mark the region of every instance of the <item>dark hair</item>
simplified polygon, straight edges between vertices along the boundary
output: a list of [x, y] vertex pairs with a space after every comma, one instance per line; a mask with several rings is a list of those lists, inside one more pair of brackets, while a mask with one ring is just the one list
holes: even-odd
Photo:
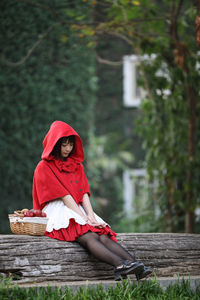
[[51, 155], [55, 156], [57, 158], [61, 158], [61, 147], [62, 143], [67, 143], [65, 142], [72, 143], [73, 143], [73, 148], [69, 156], [74, 153], [75, 147], [75, 137], [74, 135], [70, 135], [72, 136], [63, 137], [58, 140], [53, 149], [51, 153]]

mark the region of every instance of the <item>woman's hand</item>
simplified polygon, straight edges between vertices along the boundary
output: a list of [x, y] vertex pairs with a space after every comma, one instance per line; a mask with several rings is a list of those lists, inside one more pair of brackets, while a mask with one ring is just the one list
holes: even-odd
[[94, 227], [98, 227], [102, 228], [106, 226], [107, 224], [103, 222], [101, 223], [102, 222], [97, 222], [96, 218], [95, 217], [94, 212], [92, 208], [88, 194], [87, 193], [83, 195], [83, 200], [82, 205], [87, 214], [87, 220], [88, 218], [87, 222], [88, 224]]
[[97, 221], [95, 217], [96, 216], [88, 216], [88, 220], [87, 223], [92, 226], [94, 227], [98, 227], [102, 228], [106, 226], [106, 223], [102, 222], [103, 223], [97, 222]]

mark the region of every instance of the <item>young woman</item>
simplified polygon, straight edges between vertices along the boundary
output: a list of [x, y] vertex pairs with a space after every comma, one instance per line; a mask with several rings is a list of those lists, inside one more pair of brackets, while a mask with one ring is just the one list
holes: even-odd
[[114, 270], [115, 280], [119, 280], [122, 278], [126, 278], [127, 274], [135, 274], [138, 280], [151, 273], [150, 269], [145, 267], [143, 263], [139, 262], [117, 242], [116, 233], [112, 231], [108, 224], [95, 214], [93, 210], [89, 199], [90, 195], [90, 191], [88, 183], [82, 163], [84, 159], [84, 154], [81, 139], [74, 129], [64, 122], [59, 121], [55, 121], [51, 126], [43, 142], [43, 148], [42, 159], [37, 166], [34, 173], [33, 184], [33, 205], [34, 209], [41, 209], [45, 212], [49, 218], [45, 235], [51, 238], [66, 241], [76, 241], [84, 247], [99, 260], [114, 266]]

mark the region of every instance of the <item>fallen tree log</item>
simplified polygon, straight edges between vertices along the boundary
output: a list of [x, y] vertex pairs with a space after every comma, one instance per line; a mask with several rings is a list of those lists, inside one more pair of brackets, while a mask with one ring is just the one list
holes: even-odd
[[[65, 281], [98, 280], [104, 280], [113, 279], [113, 267], [98, 261], [94, 258], [76, 242], [64, 242], [51, 239], [47, 237], [40, 237], [24, 235], [0, 235], [0, 271], [1, 275], [11, 277], [19, 283], [54, 281]], [[162, 277], [180, 275], [180, 276], [187, 275], [193, 276], [200, 275], [200, 235], [194, 234], [147, 233], [138, 234], [132, 233], [120, 233], [118, 237], [119, 242], [138, 259], [153, 269], [154, 273], [157, 277]]]

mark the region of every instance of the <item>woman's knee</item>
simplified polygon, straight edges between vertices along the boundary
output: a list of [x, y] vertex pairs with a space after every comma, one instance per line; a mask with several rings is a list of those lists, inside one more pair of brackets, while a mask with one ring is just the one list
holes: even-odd
[[95, 239], [95, 240], [99, 239], [99, 237], [97, 233], [92, 232], [88, 232], [86, 233], [81, 236], [77, 238], [77, 242], [84, 246], [84, 247], [88, 247], [87, 246], [91, 241]]
[[104, 235], [100, 235], [99, 238], [100, 240], [103, 244], [107, 244], [109, 241], [110, 240], [108, 236], [103, 234]]
[[97, 233], [93, 232], [89, 232], [91, 237], [95, 239], [99, 239], [99, 235]]

